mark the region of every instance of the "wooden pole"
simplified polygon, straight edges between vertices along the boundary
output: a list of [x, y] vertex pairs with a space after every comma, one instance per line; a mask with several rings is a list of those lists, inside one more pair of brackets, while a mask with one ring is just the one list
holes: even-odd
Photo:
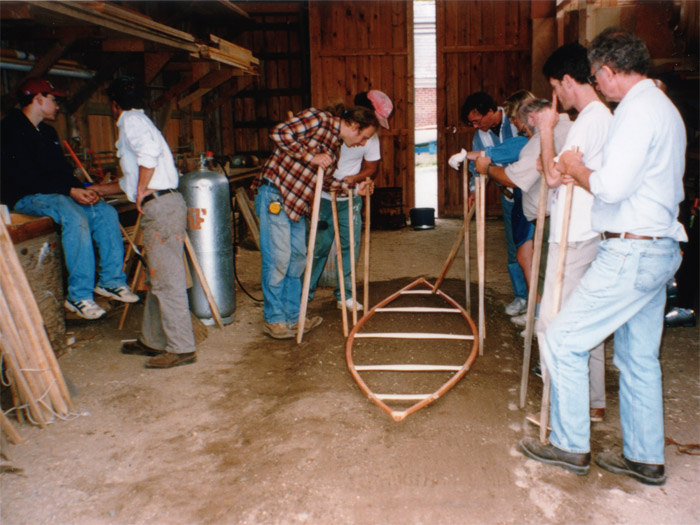
[[224, 327], [218, 307], [205, 275], [200, 265], [193, 247], [189, 238], [189, 236], [185, 231], [184, 239], [185, 243], [185, 247], [192, 263], [192, 265], [198, 278], [203, 291], [206, 297], [213, 316], [218, 326], [223, 330]]
[[487, 178], [484, 174], [475, 179], [476, 186], [477, 232], [477, 254], [479, 314], [478, 319], [479, 345], [479, 355], [483, 355], [484, 347], [483, 342], [485, 338], [485, 312], [484, 308], [485, 298], [485, 187], [487, 182]]
[[357, 322], [357, 304], [356, 281], [355, 245], [354, 242], [354, 198], [352, 189], [348, 188], [347, 193], [348, 197], [349, 243], [349, 249], [351, 276], [352, 311], [352, 321], [353, 327]]
[[534, 249], [531, 270], [530, 286], [528, 298], [527, 317], [524, 342], [523, 363], [521, 376], [520, 399], [520, 409], [525, 406], [528, 383], [532, 344], [534, 332], [534, 317], [536, 306], [536, 299], [539, 282], [539, 275], [546, 217], [546, 209], [549, 190], [545, 177], [542, 174], [534, 239]]
[[41, 362], [49, 367], [55, 380], [62, 398], [55, 408], [62, 413], [72, 409], [72, 405], [69, 392], [44, 327], [44, 323], [25, 274], [22, 268], [7, 230], [4, 223], [0, 220], [0, 245], [5, 253], [5, 262], [9, 268], [15, 287], [20, 290], [29, 319], [29, 324], [37, 334], [40, 353]]
[[7, 417], [4, 412], [0, 410], [0, 426], [5, 434], [8, 438], [13, 444], [17, 444], [22, 443], [22, 439], [18, 432], [15, 430], [10, 421]]
[[340, 248], [339, 222], [337, 204], [337, 195], [335, 191], [332, 191], [332, 200], [331, 200], [333, 224], [334, 228], [334, 236], [336, 248], [337, 267], [338, 277], [341, 299], [341, 305], [343, 333], [344, 337], [348, 337], [348, 320], [346, 304], [346, 300], [344, 278], [344, 271], [342, 257], [342, 251]]
[[463, 228], [464, 242], [465, 276], [465, 308], [468, 314], [471, 314], [470, 270], [470, 230], [469, 226], [473, 210], [469, 210], [469, 179], [468, 162], [466, 158], [462, 164], [463, 205], [464, 224]]
[[[369, 275], [370, 253], [370, 218], [371, 214], [370, 209], [370, 201], [371, 193], [367, 187], [365, 199], [365, 242], [364, 249], [365, 247], [364, 260], [364, 275], [363, 298], [365, 311], [369, 311]], [[368, 177], [366, 180], [369, 187], [372, 180]]]
[[[436, 293], [440, 287], [453, 263], [460, 246], [461, 246], [466, 237], [465, 234], [465, 229], [468, 229], [470, 223], [475, 211], [476, 206], [472, 206], [467, 217], [467, 221], [463, 224], [458, 232], [450, 252], [436, 281], [432, 288], [433, 293]], [[464, 253], [467, 253], [466, 249]]]
[[[555, 285], [553, 295], [553, 304], [552, 306], [553, 314], [556, 315], [560, 309], [563, 285], [564, 274], [568, 244], [568, 236], [571, 214], [571, 210], [573, 195], [573, 183], [568, 183], [566, 187], [563, 216], [561, 237], [557, 262], [557, 269]], [[543, 380], [544, 384], [542, 396], [542, 401], [540, 417], [540, 438], [541, 442], [545, 443], [549, 418], [549, 410], [551, 387], [551, 380], [547, 369], [544, 360], [541, 358], [541, 367], [543, 374]]]
[[[318, 221], [320, 213], [320, 204], [323, 182], [324, 173], [323, 168], [319, 166], [317, 173], [310, 229], [305, 271], [303, 283], [301, 301], [298, 324], [297, 344], [300, 344], [303, 338], [304, 328], [308, 303], [308, 299], [311, 275], [313, 264], [313, 258], [318, 225]], [[340, 251], [340, 245], [336, 248]]]
[[[84, 167], [82, 163], [73, 150], [67, 141], [63, 141], [64, 146], [71, 156], [78, 167], [89, 182], [94, 182], [92, 178], [89, 174]], [[128, 234], [122, 225], [118, 223], [121, 232], [123, 236], [136, 254], [141, 255], [132, 238]]]
[[[138, 260], [136, 268], [132, 280], [131, 288], [134, 292], [135, 290], [144, 267], [141, 260]], [[122, 330], [130, 307], [130, 303], [125, 303], [123, 309], [118, 326], [118, 330]]]

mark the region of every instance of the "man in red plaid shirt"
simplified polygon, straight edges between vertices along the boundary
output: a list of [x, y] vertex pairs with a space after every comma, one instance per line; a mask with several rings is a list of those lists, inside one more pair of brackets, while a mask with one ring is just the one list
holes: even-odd
[[[323, 186], [326, 191], [341, 190], [342, 183], [331, 176], [336, 166], [342, 143], [349, 147], [363, 145], [376, 132], [378, 121], [373, 111], [364, 107], [347, 108], [340, 104], [324, 110], [311, 108], [276, 126], [270, 135], [277, 148], [261, 169], [261, 174], [250, 187], [256, 191], [255, 208], [260, 221], [260, 240], [262, 260], [262, 285], [264, 297], [264, 333], [276, 339], [295, 338], [301, 299], [301, 278], [305, 267], [306, 249], [306, 225], [303, 217], [310, 214], [314, 193], [314, 182], [318, 167], [325, 169]], [[321, 316], [305, 321], [305, 332], [322, 323]], [[357, 185], [361, 194], [368, 190], [366, 182]]]

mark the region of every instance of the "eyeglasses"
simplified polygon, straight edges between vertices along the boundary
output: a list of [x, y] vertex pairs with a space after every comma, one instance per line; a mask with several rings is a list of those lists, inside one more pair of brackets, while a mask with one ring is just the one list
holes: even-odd
[[593, 86], [597, 85], [597, 80], [596, 76], [599, 71], [604, 67], [604, 65], [600, 65], [588, 78], [588, 82]]
[[469, 126], [474, 127], [479, 127], [485, 115], [482, 115], [479, 119], [475, 120], [469, 120], [468, 122]]

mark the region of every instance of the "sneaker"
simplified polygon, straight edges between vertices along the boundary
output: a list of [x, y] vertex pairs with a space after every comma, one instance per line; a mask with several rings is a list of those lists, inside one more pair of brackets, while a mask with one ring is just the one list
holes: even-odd
[[130, 290], [128, 286], [124, 285], [115, 288], [105, 287], [96, 287], [94, 290], [98, 295], [126, 303], [135, 303], [139, 301], [139, 297]]
[[526, 312], [527, 308], [527, 300], [520, 297], [516, 297], [512, 302], [505, 307], [505, 313], [509, 316], [515, 316]]
[[283, 322], [275, 323], [266, 323], [266, 321], [263, 325], [263, 332], [269, 336], [275, 339], [292, 339], [296, 337], [296, 332], [289, 328], [287, 324]]
[[[349, 310], [353, 310], [353, 299], [348, 297], [345, 301], [346, 308]], [[356, 303], [357, 307], [357, 311], [362, 311], [363, 309], [363, 305], [358, 302]], [[337, 304], [337, 308], [342, 310], [342, 301], [338, 299]]]
[[[323, 320], [323, 318], [319, 316], [315, 316], [311, 318], [306, 318], [304, 325], [304, 334], [308, 333], [313, 329], [321, 324]], [[293, 324], [290, 328], [294, 333], [298, 332], [298, 322]]]
[[527, 313], [524, 313], [519, 315], [513, 316], [510, 319], [511, 322], [517, 326], [524, 327], [526, 326], [527, 320]]
[[94, 320], [103, 317], [107, 312], [99, 306], [91, 299], [87, 299], [79, 301], [73, 301], [67, 298], [63, 306], [69, 311], [76, 313], [79, 317], [90, 320]]

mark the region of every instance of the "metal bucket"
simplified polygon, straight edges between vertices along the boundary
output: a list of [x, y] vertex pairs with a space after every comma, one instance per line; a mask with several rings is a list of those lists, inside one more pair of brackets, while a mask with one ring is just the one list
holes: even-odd
[[433, 229], [435, 228], [435, 217], [434, 219], [435, 208], [412, 208], [410, 211], [410, 217], [412, 229], [416, 230]]
[[[188, 205], [188, 224], [187, 231], [205, 277], [212, 292], [224, 324], [232, 322], [234, 318], [235, 304], [235, 282], [230, 189], [228, 180], [223, 174], [200, 168], [200, 170], [189, 173], [180, 178], [179, 189]], [[193, 285], [188, 292], [190, 308], [198, 318], [208, 325], [214, 324], [213, 315], [201, 285], [194, 271], [192, 271]]]

